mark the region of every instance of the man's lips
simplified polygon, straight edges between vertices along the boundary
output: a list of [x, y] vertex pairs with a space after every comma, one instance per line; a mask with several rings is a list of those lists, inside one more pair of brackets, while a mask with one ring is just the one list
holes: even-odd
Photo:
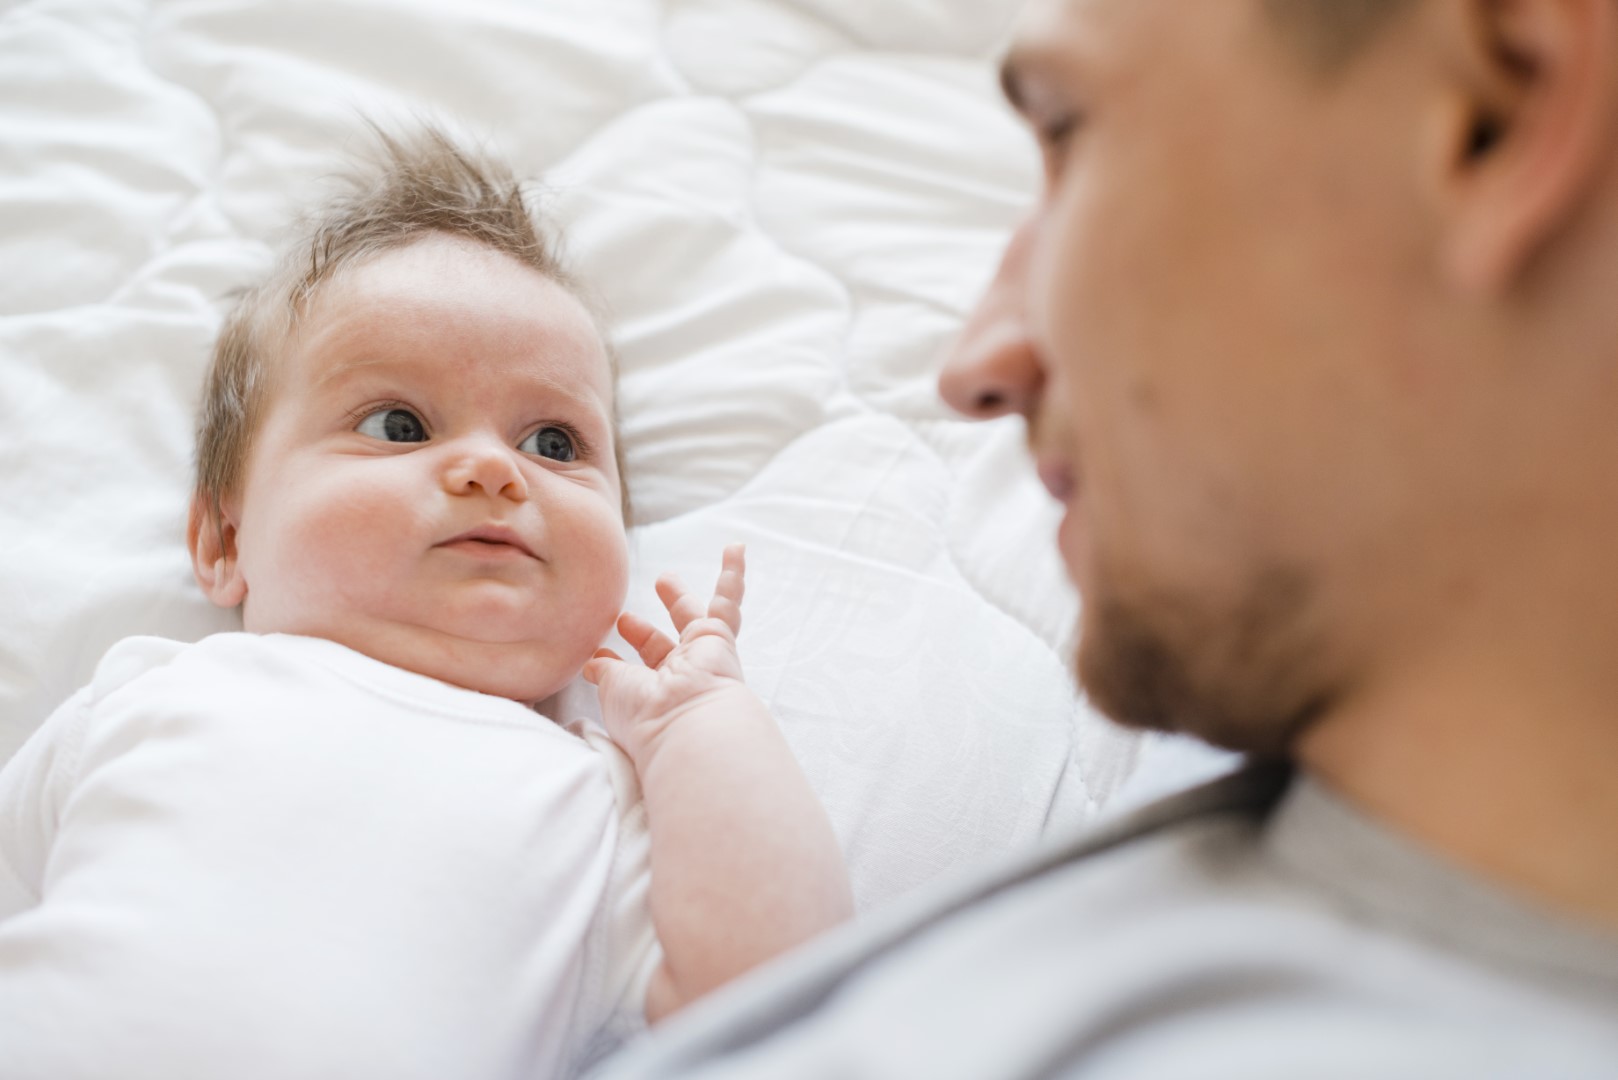
[[1053, 498], [1065, 505], [1074, 493], [1075, 483], [1072, 470], [1064, 463], [1050, 459], [1039, 459], [1036, 464], [1037, 472], [1041, 481]]
[[539, 558], [515, 530], [499, 525], [486, 525], [463, 532], [436, 546], [482, 557], [518, 557]]

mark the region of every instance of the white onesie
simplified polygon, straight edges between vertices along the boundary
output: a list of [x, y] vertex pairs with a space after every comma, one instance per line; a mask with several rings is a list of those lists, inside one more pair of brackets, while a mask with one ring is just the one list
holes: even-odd
[[59, 709], [0, 773], [0, 1073], [6, 1080], [292, 1078], [469, 1080], [565, 1075], [641, 1023], [646, 985], [660, 958], [646, 905], [648, 839], [630, 764], [602, 736], [577, 734], [520, 705], [395, 668], [323, 639], [224, 633], [190, 646], [150, 637], [126, 640], [107, 653], [92, 682]]

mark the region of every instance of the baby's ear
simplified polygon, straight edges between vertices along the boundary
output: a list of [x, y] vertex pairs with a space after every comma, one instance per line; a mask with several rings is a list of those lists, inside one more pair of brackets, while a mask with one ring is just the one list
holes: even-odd
[[247, 584], [241, 573], [237, 552], [237, 527], [230, 514], [218, 502], [199, 494], [193, 496], [188, 516], [187, 539], [195, 578], [202, 590], [215, 605], [225, 608], [241, 606], [247, 594]]

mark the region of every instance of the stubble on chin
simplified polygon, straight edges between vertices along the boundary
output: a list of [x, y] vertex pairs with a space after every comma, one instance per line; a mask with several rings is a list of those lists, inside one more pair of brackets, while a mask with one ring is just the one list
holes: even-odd
[[1287, 758], [1298, 737], [1327, 710], [1336, 694], [1324, 674], [1325, 653], [1310, 625], [1314, 594], [1313, 580], [1303, 570], [1276, 565], [1251, 572], [1245, 585], [1223, 602], [1191, 594], [1143, 591], [1134, 594], [1100, 584], [1086, 599], [1086, 621], [1076, 660], [1079, 681], [1095, 706], [1120, 724], [1137, 729], [1189, 734], [1220, 747], [1267, 758]]

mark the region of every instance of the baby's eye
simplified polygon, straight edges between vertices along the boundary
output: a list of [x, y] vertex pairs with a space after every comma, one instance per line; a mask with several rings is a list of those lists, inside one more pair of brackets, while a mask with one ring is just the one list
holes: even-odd
[[359, 424], [356, 430], [362, 434], [385, 441], [400, 443], [415, 443], [427, 441], [427, 433], [424, 423], [413, 413], [406, 409], [393, 407], [379, 409], [366, 416]]
[[576, 459], [576, 449], [574, 441], [570, 434], [561, 428], [552, 425], [539, 429], [524, 439], [517, 447], [522, 452], [548, 458], [562, 462], [570, 462]]

